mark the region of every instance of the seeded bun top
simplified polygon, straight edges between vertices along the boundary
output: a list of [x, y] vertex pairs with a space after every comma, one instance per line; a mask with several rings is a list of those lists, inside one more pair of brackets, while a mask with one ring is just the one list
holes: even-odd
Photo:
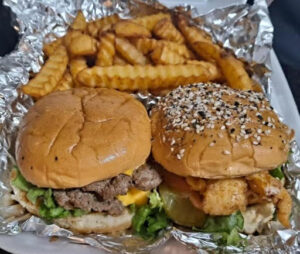
[[151, 131], [150, 120], [144, 106], [129, 94], [106, 88], [92, 89], [77, 88], [61, 92], [52, 93], [40, 99], [29, 111], [23, 119], [18, 135], [16, 145], [16, 159], [22, 175], [30, 182], [40, 187], [60, 188], [76, 188], [84, 186], [93, 182], [113, 177], [129, 169], [134, 169], [143, 164], [149, 155], [151, 148]]
[[262, 93], [250, 91], [239, 91], [217, 84], [199, 84], [177, 88], [162, 99], [152, 111], [152, 133], [153, 137], [152, 150], [154, 158], [166, 169], [181, 176], [190, 176], [213, 179], [243, 176], [261, 171], [273, 169], [286, 162], [288, 154], [290, 141], [293, 135], [292, 131], [280, 121], [267, 100]]

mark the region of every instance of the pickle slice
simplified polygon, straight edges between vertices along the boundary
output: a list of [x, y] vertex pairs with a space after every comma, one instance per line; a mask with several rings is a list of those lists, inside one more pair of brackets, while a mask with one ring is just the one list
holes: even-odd
[[176, 224], [183, 226], [192, 227], [192, 226], [199, 227], [203, 226], [204, 222], [205, 222], [206, 216], [202, 211], [194, 207], [190, 201], [188, 197], [189, 193], [178, 192], [170, 188], [167, 185], [163, 184], [159, 187], [159, 191], [163, 202], [163, 206], [168, 217], [172, 219]]

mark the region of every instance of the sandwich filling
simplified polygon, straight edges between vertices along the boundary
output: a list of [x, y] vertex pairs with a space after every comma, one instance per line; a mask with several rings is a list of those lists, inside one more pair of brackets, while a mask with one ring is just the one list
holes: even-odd
[[126, 206], [133, 204], [141, 205], [146, 204], [148, 200], [149, 192], [157, 187], [161, 183], [162, 179], [156, 170], [145, 164], [134, 171], [130, 169], [123, 174], [120, 174], [115, 177], [95, 182], [81, 188], [65, 189], [51, 189], [39, 188], [27, 182], [25, 179], [17, 169], [15, 169], [15, 176], [11, 183], [16, 187], [27, 192], [26, 196], [29, 201], [39, 206], [39, 215], [44, 218], [49, 219], [66, 217], [71, 215], [76, 216], [92, 212], [100, 212], [116, 216], [122, 214]]

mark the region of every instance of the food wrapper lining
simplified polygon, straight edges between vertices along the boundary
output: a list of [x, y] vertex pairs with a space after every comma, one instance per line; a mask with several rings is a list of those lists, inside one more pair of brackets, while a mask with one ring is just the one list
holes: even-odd
[[[156, 13], [161, 11], [173, 13], [180, 12], [190, 17], [191, 22], [209, 32], [215, 40], [244, 61], [250, 74], [262, 87], [267, 97], [271, 98], [272, 88], [271, 80], [270, 51], [272, 47], [273, 27], [269, 18], [266, 0], [256, 0], [253, 5], [246, 4], [242, 1], [238, 1], [233, 5], [224, 8], [224, 1], [219, 0], [221, 8], [208, 10], [198, 9], [188, 5], [179, 6], [170, 9], [154, 0], [78, 0], [74, 1], [68, 0], [57, 1], [53, 0], [32, 0], [28, 1], [14, 0], [4, 0], [4, 4], [10, 7], [13, 13], [13, 27], [19, 32], [19, 42], [14, 51], [0, 59], [0, 234], [17, 234], [23, 231], [31, 231], [40, 236], [59, 236], [71, 242], [90, 245], [109, 252], [122, 253], [146, 253], [155, 247], [161, 246], [172, 237], [184, 244], [193, 247], [200, 253], [208, 253], [217, 251], [224, 252], [267, 253], [296, 253], [300, 240], [299, 236], [300, 222], [300, 150], [295, 141], [292, 144], [292, 152], [288, 161], [285, 166], [286, 185], [293, 198], [293, 212], [291, 218], [292, 229], [284, 229], [274, 222], [268, 224], [264, 234], [257, 236], [241, 235], [249, 240], [246, 247], [220, 246], [210, 234], [190, 231], [175, 227], [170, 227], [159, 235], [157, 239], [150, 241], [144, 241], [128, 232], [118, 236], [112, 236], [99, 234], [79, 235], [53, 224], [47, 224], [40, 218], [26, 214], [11, 217], [3, 216], [10, 213], [14, 209], [8, 200], [11, 190], [9, 183], [9, 171], [16, 163], [14, 159], [15, 140], [19, 125], [22, 118], [33, 104], [33, 100], [29, 96], [22, 94], [18, 88], [28, 81], [30, 72], [39, 72], [44, 60], [42, 49], [44, 42], [49, 42], [64, 35], [79, 9], [82, 10], [88, 21], [117, 13], [123, 18], [129, 18]], [[147, 93], [140, 92], [134, 95], [149, 109], [156, 104], [159, 98]]]

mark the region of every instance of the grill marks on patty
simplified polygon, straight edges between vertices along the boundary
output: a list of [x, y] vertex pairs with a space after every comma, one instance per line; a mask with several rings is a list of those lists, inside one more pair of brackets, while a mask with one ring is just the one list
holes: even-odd
[[150, 190], [158, 186], [162, 182], [162, 178], [157, 171], [153, 169], [148, 165], [144, 165], [134, 171], [132, 176], [121, 174], [115, 177], [92, 183], [82, 188], [67, 190], [57, 190], [53, 191], [56, 202], [61, 206], [68, 210], [76, 208], [79, 208], [86, 211], [105, 212], [111, 215], [119, 215], [124, 211], [124, 207], [120, 201], [114, 198], [119, 195], [125, 195], [129, 189], [134, 187], [144, 191]]

